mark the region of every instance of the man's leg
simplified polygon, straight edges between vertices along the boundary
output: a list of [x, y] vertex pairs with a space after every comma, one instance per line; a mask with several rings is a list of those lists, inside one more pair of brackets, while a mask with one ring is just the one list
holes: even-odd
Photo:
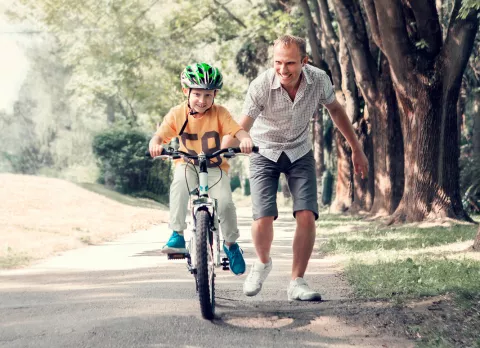
[[245, 295], [250, 296], [255, 296], [261, 289], [264, 282], [272, 268], [272, 263], [270, 257], [270, 251], [273, 238], [273, 221], [278, 215], [276, 200], [280, 171], [276, 162], [274, 162], [260, 155], [253, 154], [250, 159], [250, 180], [252, 196], [252, 209], [254, 221], [252, 225], [252, 237], [258, 259], [251, 267], [249, 274], [245, 281], [243, 289]]
[[293, 253], [292, 276], [292, 281], [299, 277], [303, 278], [315, 243], [315, 215], [309, 210], [296, 211], [296, 219], [297, 225], [293, 243]]
[[312, 150], [303, 157], [290, 165], [286, 174], [288, 179], [289, 187], [294, 201], [293, 205], [294, 215], [296, 219], [297, 225], [292, 248], [293, 248], [292, 279], [288, 287], [287, 292], [289, 300], [320, 300], [321, 297], [319, 293], [311, 289], [303, 278], [311, 256], [315, 241], [315, 221], [318, 215], [317, 190], [315, 172], [315, 162]]
[[270, 258], [270, 251], [274, 233], [273, 230], [273, 226], [274, 216], [269, 216], [260, 218], [254, 221], [252, 225], [252, 237], [256, 252], [258, 258], [261, 263], [265, 264], [269, 262]]

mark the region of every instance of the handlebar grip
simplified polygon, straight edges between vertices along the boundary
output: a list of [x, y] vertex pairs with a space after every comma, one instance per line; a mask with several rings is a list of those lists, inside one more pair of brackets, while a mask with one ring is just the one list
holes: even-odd
[[[239, 147], [235, 148], [231, 148], [231, 151], [235, 153], [241, 153], [241, 151]], [[259, 147], [257, 146], [253, 146], [252, 148], [252, 152], [256, 152], [255, 153], [259, 151]]]

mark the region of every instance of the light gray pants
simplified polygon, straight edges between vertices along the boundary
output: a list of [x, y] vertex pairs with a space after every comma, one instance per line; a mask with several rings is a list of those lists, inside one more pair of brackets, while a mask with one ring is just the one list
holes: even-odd
[[[229, 176], [222, 170], [222, 179], [216, 184], [215, 184], [220, 178], [221, 169], [217, 168], [208, 168], [208, 174], [209, 196], [213, 198], [217, 199], [217, 211], [221, 232], [226, 242], [235, 242], [239, 237], [239, 233], [237, 225], [237, 220], [236, 209], [232, 199], [232, 195]], [[198, 186], [197, 175], [191, 164], [186, 169], [186, 164], [181, 163], [176, 165], [174, 175], [173, 181], [170, 188], [170, 220], [169, 227], [175, 231], [182, 231], [187, 228], [186, 219], [188, 211], [189, 194], [188, 190], [191, 191]], [[185, 175], [187, 177], [188, 183], [188, 189], [187, 187]], [[200, 167], [196, 166], [198, 173]]]

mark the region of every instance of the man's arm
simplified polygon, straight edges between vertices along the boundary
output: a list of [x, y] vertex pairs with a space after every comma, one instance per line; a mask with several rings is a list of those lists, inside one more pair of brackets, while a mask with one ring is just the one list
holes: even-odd
[[[239, 139], [233, 137], [229, 135], [225, 135], [222, 140], [221, 144], [221, 148], [236, 147], [238, 147], [240, 143]], [[243, 115], [239, 123], [240, 126], [242, 127], [244, 131], [249, 132], [254, 123], [254, 119], [246, 115]]]
[[335, 101], [325, 106], [329, 112], [330, 115], [334, 123], [346, 139], [352, 149], [352, 161], [354, 165], [355, 173], [357, 174], [362, 173], [362, 178], [366, 178], [368, 174], [368, 161], [363, 151], [359, 142], [349, 119], [344, 109], [340, 103], [336, 99]]

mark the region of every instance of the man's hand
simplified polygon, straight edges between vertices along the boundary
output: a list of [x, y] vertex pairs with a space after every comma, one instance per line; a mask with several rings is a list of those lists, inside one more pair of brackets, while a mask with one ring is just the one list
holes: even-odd
[[240, 143], [239, 147], [240, 147], [242, 153], [244, 153], [248, 154], [252, 152], [253, 142], [251, 138], [249, 136], [248, 138], [244, 138]]
[[361, 149], [358, 149], [352, 152], [352, 160], [355, 174], [361, 174], [362, 179], [366, 179], [368, 176], [368, 166], [369, 166], [367, 158], [364, 153]]

